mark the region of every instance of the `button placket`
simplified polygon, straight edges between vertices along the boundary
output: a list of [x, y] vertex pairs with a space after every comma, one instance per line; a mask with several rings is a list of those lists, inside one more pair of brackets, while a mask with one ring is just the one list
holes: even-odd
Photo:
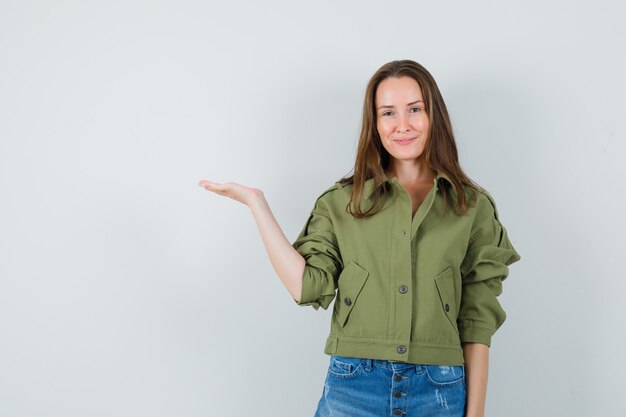
[[[394, 214], [393, 227], [396, 238], [392, 240], [391, 256], [389, 261], [392, 266], [390, 294], [391, 316], [389, 320], [389, 327], [396, 329], [395, 339], [402, 342], [409, 342], [411, 337], [412, 319], [411, 313], [412, 309], [412, 299], [405, 294], [410, 294], [409, 287], [413, 281], [412, 277], [407, 283], [407, 278], [412, 276], [411, 255], [411, 241], [410, 241], [412, 222], [411, 210], [412, 202], [409, 194], [398, 182], [393, 181], [394, 192], [400, 201], [394, 206]], [[396, 345], [396, 352], [400, 355], [399, 360], [406, 360], [408, 350], [405, 345]]]
[[392, 386], [392, 407], [394, 415], [401, 415], [406, 414], [406, 389], [404, 380], [409, 377], [398, 373], [394, 373], [393, 377]]

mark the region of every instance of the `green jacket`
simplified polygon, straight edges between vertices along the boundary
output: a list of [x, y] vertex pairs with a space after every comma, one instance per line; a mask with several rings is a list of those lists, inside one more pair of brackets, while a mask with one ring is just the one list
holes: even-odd
[[[461, 365], [465, 364], [461, 342], [477, 342], [490, 346], [492, 336], [505, 320], [506, 314], [496, 297], [502, 293], [502, 282], [508, 275], [508, 266], [521, 259], [509, 239], [505, 228], [499, 220], [495, 202], [487, 192], [476, 191], [476, 204], [469, 208], [467, 215], [457, 215], [451, 207], [444, 216], [444, 199], [439, 188], [442, 181], [451, 181], [440, 172], [434, 180], [434, 185], [413, 217], [411, 197], [395, 177], [386, 181], [392, 185], [390, 198], [380, 212], [367, 219], [356, 219], [346, 211], [353, 185], [343, 185], [337, 182], [319, 196], [302, 230], [292, 245], [306, 260], [302, 289], [300, 305], [326, 309], [335, 300], [330, 329], [324, 350], [326, 354], [436, 365]], [[371, 198], [374, 188], [374, 179], [369, 179], [365, 185], [364, 201]], [[450, 188], [453, 197], [452, 202], [456, 202], [454, 189]]]

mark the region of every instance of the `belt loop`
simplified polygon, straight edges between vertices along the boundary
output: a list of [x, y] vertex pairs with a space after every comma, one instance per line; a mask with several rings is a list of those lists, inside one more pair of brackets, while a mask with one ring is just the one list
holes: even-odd
[[369, 372], [370, 371], [372, 370], [373, 364], [373, 360], [371, 359], [366, 359], [365, 362], [365, 370]]

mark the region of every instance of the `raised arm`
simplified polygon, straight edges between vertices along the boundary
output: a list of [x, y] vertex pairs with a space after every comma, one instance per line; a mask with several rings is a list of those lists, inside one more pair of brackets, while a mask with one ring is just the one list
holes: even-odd
[[302, 283], [306, 262], [304, 258], [292, 245], [285, 235], [272, 213], [261, 189], [252, 188], [233, 182], [220, 184], [205, 180], [201, 180], [198, 185], [219, 195], [228, 197], [248, 206], [251, 210], [259, 230], [271, 263], [278, 276], [293, 298], [299, 303], [302, 291]]

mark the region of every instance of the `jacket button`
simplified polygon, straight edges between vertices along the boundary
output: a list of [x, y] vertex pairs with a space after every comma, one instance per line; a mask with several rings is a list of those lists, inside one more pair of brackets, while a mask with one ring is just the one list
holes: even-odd
[[404, 413], [403, 410], [402, 410], [398, 408], [394, 410], [394, 414], [397, 415], [402, 415]]
[[395, 391], [393, 395], [394, 395], [395, 398], [399, 398], [402, 394], [402, 392], [400, 391]]
[[344, 303], [349, 306], [350, 304], [351, 306], [351, 302], [350, 298], [346, 297], [344, 300]]
[[445, 307], [446, 312], [449, 312], [450, 308], [449, 307], [449, 303], [448, 305], [446, 302]]
[[399, 288], [400, 293], [402, 293], [403, 294], [408, 292], [408, 287], [405, 285], [401, 285]]
[[406, 347], [402, 345], [399, 345], [397, 348], [397, 352], [401, 354], [405, 353], [406, 351]]

